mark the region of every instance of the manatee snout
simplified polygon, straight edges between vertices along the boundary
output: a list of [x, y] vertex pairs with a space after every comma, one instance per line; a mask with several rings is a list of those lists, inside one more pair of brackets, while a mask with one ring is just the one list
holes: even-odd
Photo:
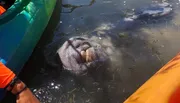
[[75, 38], [71, 38], [68, 40], [58, 49], [57, 54], [58, 54], [61, 61], [65, 70], [67, 70], [76, 75], [81, 75], [85, 74], [89, 72], [97, 72], [99, 68], [99, 67], [104, 65], [109, 61], [108, 56], [105, 52], [105, 51], [101, 46], [101, 45], [97, 43], [86, 38], [80, 37], [73, 37]]

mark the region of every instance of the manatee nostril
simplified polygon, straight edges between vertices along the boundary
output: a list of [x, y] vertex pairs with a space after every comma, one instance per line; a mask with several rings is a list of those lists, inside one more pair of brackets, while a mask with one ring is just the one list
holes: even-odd
[[94, 58], [94, 53], [91, 49], [87, 49], [86, 52], [86, 62], [92, 62]]
[[86, 63], [94, 61], [96, 58], [96, 54], [93, 48], [89, 48], [85, 50], [83, 50], [80, 52], [82, 61], [85, 63], [86, 61]]
[[81, 56], [84, 63], [86, 60], [86, 52], [85, 51], [81, 51]]

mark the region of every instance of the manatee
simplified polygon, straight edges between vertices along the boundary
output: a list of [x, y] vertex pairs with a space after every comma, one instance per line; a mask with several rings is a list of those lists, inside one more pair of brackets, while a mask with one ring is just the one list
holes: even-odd
[[58, 54], [61, 61], [64, 69], [67, 70], [76, 75], [82, 75], [87, 73], [90, 72], [96, 71], [100, 65], [101, 66], [104, 65], [109, 59], [108, 60], [108, 55], [106, 54], [104, 49], [101, 46], [101, 45], [95, 42], [83, 37], [73, 37], [64, 42], [66, 43], [64, 43], [57, 51], [57, 55]]
[[[66, 40], [62, 46], [57, 48], [57, 55], [60, 61], [59, 64], [61, 64], [65, 70], [67, 70], [76, 75], [81, 75], [85, 74], [89, 72], [94, 72], [100, 66], [107, 64], [108, 61], [109, 63], [109, 58], [102, 46], [96, 42], [84, 37], [73, 37], [71, 38]], [[129, 15], [123, 19], [123, 22], [119, 22], [113, 26], [112, 25], [112, 29], [111, 31], [115, 31], [115, 29], [113, 29], [114, 28], [120, 29], [133, 27], [135, 27], [131, 25], [137, 20], [142, 20], [152, 18], [156, 18], [163, 17], [172, 13], [173, 8], [172, 7], [169, 3], [165, 2], [161, 3], [156, 3], [149, 6], [145, 8], [138, 10], [131, 15]], [[100, 31], [106, 31], [104, 30], [96, 30], [92, 32], [92, 34], [95, 33], [95, 34]]]

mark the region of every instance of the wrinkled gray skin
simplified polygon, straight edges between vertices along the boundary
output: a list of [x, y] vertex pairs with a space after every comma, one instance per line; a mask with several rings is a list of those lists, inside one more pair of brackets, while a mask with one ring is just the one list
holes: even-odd
[[[88, 72], [92, 72], [97, 70], [97, 69], [108, 61], [108, 57], [104, 50], [103, 49], [100, 45], [93, 41], [91, 41], [85, 38], [79, 37], [73, 37], [75, 38], [71, 38], [65, 42], [57, 52], [65, 70], [67, 70], [76, 75], [83, 75], [87, 73]], [[95, 55], [96, 59], [91, 62], [87, 62], [83, 60], [81, 55], [81, 51], [83, 51], [87, 50], [88, 49]]]

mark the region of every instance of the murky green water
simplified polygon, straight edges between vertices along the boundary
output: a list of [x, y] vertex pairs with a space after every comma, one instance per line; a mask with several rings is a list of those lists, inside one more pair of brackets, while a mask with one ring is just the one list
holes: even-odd
[[[179, 5], [180, 1], [176, 0], [171, 0], [169, 1], [173, 6], [174, 11], [172, 15], [162, 18], [156, 20], [142, 21], [129, 26], [128, 29], [123, 29], [124, 24], [118, 24], [127, 13], [145, 7], [155, 1], [149, 0], [95, 0], [63, 0], [61, 11], [56, 10], [50, 24], [54, 26], [49, 26], [50, 29], [46, 30], [43, 37], [25, 68], [20, 77], [31, 87], [33, 91], [40, 99], [42, 103], [121, 103], [129, 96], [162, 66], [180, 51], [180, 46], [179, 48], [180, 38], [179, 33], [180, 27], [180, 12]], [[65, 71], [61, 71], [47, 64], [48, 63], [52, 63], [53, 51], [55, 51], [57, 47], [63, 43], [63, 41], [72, 36], [87, 36], [106, 47], [106, 51], [110, 54], [111, 61], [111, 65], [107, 68], [108, 72], [103, 79], [95, 80], [90, 77], [83, 77], [80, 79], [73, 76], [69, 73]], [[62, 16], [58, 19], [59, 14]], [[60, 10], [60, 6], [56, 8]], [[156, 2], [161, 2], [160, 0]]]

